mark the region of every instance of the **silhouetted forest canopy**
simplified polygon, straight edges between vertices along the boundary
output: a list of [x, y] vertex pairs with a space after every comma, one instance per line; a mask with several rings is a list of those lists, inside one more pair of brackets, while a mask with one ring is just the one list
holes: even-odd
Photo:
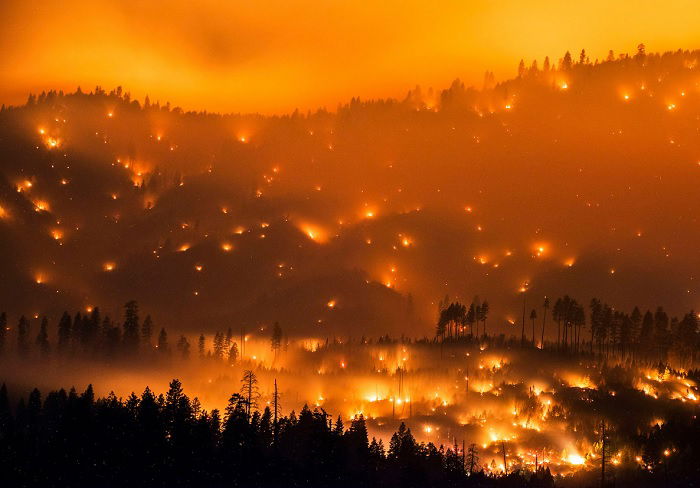
[[[277, 403], [260, 410], [256, 400], [256, 377], [249, 370], [243, 378], [241, 392], [232, 395], [224, 412], [203, 410], [196, 398], [189, 399], [178, 380], [173, 380], [166, 394], [156, 394], [147, 387], [139, 397], [132, 393], [127, 399], [117, 398], [113, 393], [104, 398], [96, 398], [91, 385], [80, 395], [73, 389], [48, 392], [45, 397], [36, 389], [11, 408], [7, 388], [3, 384], [0, 394], [0, 470], [5, 482], [12, 486], [306, 486], [467, 486], [540, 487], [555, 486], [546, 462], [531, 471], [514, 466], [501, 476], [485, 475], [479, 465], [477, 445], [455, 444], [447, 447], [417, 442], [403, 422], [387, 446], [375, 439], [369, 440], [364, 418], [360, 415], [352, 419], [346, 429], [342, 418], [333, 419], [324, 409], [303, 407], [298, 415], [278, 416]], [[644, 486], [662, 482], [667, 486], [684, 486], [697, 481], [700, 474], [693, 460], [698, 457], [700, 422], [695, 418], [668, 423], [634, 439], [643, 453], [645, 468], [618, 472], [615, 484], [621, 486]], [[677, 455], [669, 456], [663, 448], [671, 442]]]
[[[637, 306], [629, 313], [618, 310], [596, 298], [591, 299], [587, 314], [584, 306], [566, 294], [552, 303], [546, 296], [541, 305], [530, 310], [527, 320], [524, 301], [521, 328], [520, 346], [574, 354], [590, 354], [602, 360], [613, 357], [648, 364], [667, 363], [677, 368], [691, 368], [697, 364], [700, 347], [700, 316], [692, 309], [681, 318], [669, 317], [662, 306], [643, 312]], [[36, 315], [29, 320], [26, 315], [20, 316], [15, 327], [10, 323], [6, 312], [0, 312], [0, 356], [14, 353], [23, 358], [48, 359], [52, 354], [59, 357], [86, 357], [110, 361], [142, 355], [151, 358], [168, 358], [172, 354], [186, 361], [192, 353], [191, 339], [185, 333], [170, 339], [164, 327], [157, 328], [149, 314], [141, 319], [138, 303], [133, 299], [124, 305], [122, 321], [115, 322], [108, 316], [102, 316], [98, 306], [85, 313], [79, 311], [72, 315], [65, 310], [52, 328], [48, 317]], [[478, 296], [468, 307], [460, 302], [452, 302], [447, 295], [438, 304], [438, 315], [434, 338], [423, 337], [415, 342], [476, 342], [504, 344], [513, 342], [513, 337], [486, 333], [490, 306], [487, 300], [480, 302]], [[242, 341], [229, 326], [225, 331], [217, 331], [209, 340], [213, 347], [205, 350], [206, 337], [202, 332], [197, 338], [197, 354], [201, 359], [212, 358], [233, 364], [240, 358]], [[290, 342], [278, 321], [270, 329], [270, 349], [275, 355]], [[389, 343], [393, 340], [387, 335], [374, 338], [362, 335], [359, 344]], [[548, 326], [556, 331], [556, 340], [545, 341], [545, 331]], [[401, 343], [414, 342], [408, 335], [401, 335]], [[38, 323], [38, 329], [32, 331], [32, 322]], [[546, 319], [551, 306], [550, 323]], [[538, 321], [538, 309], [542, 317]], [[325, 345], [330, 343], [326, 336]]]

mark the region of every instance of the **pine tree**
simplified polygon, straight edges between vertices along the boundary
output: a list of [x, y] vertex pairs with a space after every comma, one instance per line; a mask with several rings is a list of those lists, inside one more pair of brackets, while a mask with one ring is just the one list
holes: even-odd
[[553, 312], [552, 314], [553, 318], [557, 323], [557, 351], [560, 347], [561, 337], [561, 331], [562, 309], [562, 302], [561, 298], [558, 298], [555, 303], [553, 308]]
[[123, 341], [126, 347], [126, 350], [130, 353], [135, 353], [137, 350], [139, 342], [139, 327], [138, 306], [136, 301], [133, 300], [126, 303], [124, 307], [125, 309], [125, 316], [123, 326]]
[[229, 327], [227, 330], [224, 341], [223, 348], [225, 352], [228, 352], [230, 349], [232, 338], [233, 337], [232, 333], [232, 329]]
[[642, 319], [642, 315], [639, 307], [635, 306], [630, 316], [631, 323], [632, 327], [631, 334], [632, 338], [632, 342], [634, 346], [634, 350], [635, 354], [638, 353], [639, 346], [640, 342], [640, 338]]
[[106, 348], [105, 346], [106, 351], [109, 356], [113, 356], [120, 351], [120, 347], [122, 343], [121, 331], [119, 327], [115, 326], [111, 326], [111, 322], [105, 325], [110, 325], [109, 329], [107, 330], [106, 341], [105, 340]]
[[282, 330], [278, 322], [275, 322], [272, 329], [271, 340], [271, 348], [273, 352], [277, 355], [281, 346], [282, 334]]
[[97, 346], [99, 336], [100, 324], [101, 320], [99, 307], [94, 307], [89, 317], [86, 317], [84, 322], [81, 339], [83, 351], [87, 353], [94, 352]]
[[230, 349], [229, 348], [228, 356], [228, 360], [231, 365], [235, 364], [238, 358], [239, 354], [238, 347], [236, 342], [233, 342]]
[[200, 336], [198, 340], [198, 352], [200, 359], [204, 359], [205, 355], [205, 338], [203, 334], [200, 334]]
[[486, 326], [486, 322], [488, 318], [489, 310], [489, 304], [487, 300], [484, 300], [479, 310], [479, 318], [481, 321], [483, 325], [483, 336], [487, 336]]
[[369, 453], [370, 463], [370, 472], [376, 474], [379, 470], [386, 456], [383, 444], [381, 440], [377, 441], [376, 437], [373, 437], [368, 449]]
[[153, 327], [153, 323], [150, 315], [147, 315], [141, 327], [141, 340], [144, 346], [150, 349], [151, 345]]
[[213, 345], [214, 357], [219, 360], [223, 359], [224, 347], [224, 338], [223, 334], [217, 331], [214, 336]]
[[180, 355], [183, 360], [187, 360], [189, 358], [190, 350], [190, 345], [186, 337], [183, 334], [178, 341], [176, 346], [178, 351]]
[[50, 346], [48, 338], [48, 319], [44, 316], [42, 319], [39, 332], [36, 338], [36, 345], [38, 346], [42, 356], [45, 358], [49, 355], [50, 350]]
[[17, 339], [17, 347], [18, 353], [22, 356], [27, 356], [29, 352], [28, 333], [29, 335], [29, 322], [23, 314], [19, 320], [18, 325], [17, 332], [18, 330]]
[[66, 312], [64, 312], [59, 322], [58, 327], [58, 347], [60, 352], [64, 353], [68, 351], [71, 341], [72, 323], [70, 315]]
[[[472, 302], [470, 306], [466, 315], [466, 322], [469, 326], [470, 330], [470, 336], [473, 337], [474, 335], [473, 330], [473, 326], [476, 320], [476, 312], [474, 303]], [[477, 336], [478, 334], [478, 329], [477, 331]]]
[[78, 351], [83, 333], [83, 319], [82, 315], [79, 311], [73, 318], [73, 323], [71, 329], [70, 342], [70, 346], [73, 351]]
[[193, 415], [192, 407], [189, 398], [184, 393], [181, 382], [174, 378], [169, 385], [169, 389], [165, 397], [165, 404], [164, 413], [166, 428], [166, 432], [168, 433], [170, 442], [175, 445], [181, 444], [185, 440], [188, 433], [187, 424], [192, 419]]
[[644, 355], [648, 356], [651, 353], [653, 342], [654, 320], [653, 315], [650, 310], [647, 310], [643, 317], [642, 322], [640, 333], [640, 347], [642, 350]]
[[436, 328], [436, 337], [444, 340], [447, 328], [446, 314], [446, 310], [440, 311], [440, 316], [437, 323]]
[[572, 59], [571, 53], [567, 50], [561, 62], [561, 69], [564, 71], [569, 71], [572, 67], [573, 64]]
[[343, 436], [344, 434], [344, 426], [341, 415], [338, 415], [333, 431], [333, 433], [337, 436]]
[[472, 443], [469, 447], [466, 455], [466, 459], [467, 471], [470, 475], [474, 473], [477, 468], [478, 470], [479, 463], [478, 448], [476, 444]]
[[646, 58], [646, 48], [645, 44], [641, 43], [637, 46], [637, 52], [633, 58], [641, 64], [643, 64]]
[[660, 361], [661, 360], [665, 360], [669, 341], [669, 320], [668, 316], [662, 307], [659, 306], [654, 315], [654, 330], [653, 334]]
[[161, 328], [158, 338], [157, 346], [159, 353], [164, 355], [169, 353], [169, 349], [168, 341], [167, 337], [167, 333], [164, 328]]

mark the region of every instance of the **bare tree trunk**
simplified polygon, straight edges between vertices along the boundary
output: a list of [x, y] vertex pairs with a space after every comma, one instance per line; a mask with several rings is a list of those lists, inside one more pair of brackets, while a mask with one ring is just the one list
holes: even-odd
[[544, 349], [544, 343], [545, 329], [546, 319], [547, 309], [545, 306], [544, 310], [542, 326], [541, 339], [541, 348]]

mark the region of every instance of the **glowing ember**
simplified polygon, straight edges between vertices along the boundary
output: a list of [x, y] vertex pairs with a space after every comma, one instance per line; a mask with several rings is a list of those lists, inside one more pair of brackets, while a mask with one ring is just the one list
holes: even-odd
[[568, 463], [576, 466], [585, 464], [586, 461], [585, 458], [578, 454], [574, 453], [572, 453], [565, 459]]
[[49, 149], [54, 149], [60, 146], [60, 140], [54, 137], [47, 137], [44, 142]]
[[49, 211], [49, 203], [43, 200], [35, 200], [34, 203], [35, 210], [36, 212]]
[[314, 224], [308, 223], [299, 223], [299, 229], [310, 239], [318, 243], [323, 243], [327, 241], [328, 237], [325, 231], [320, 227]]
[[21, 192], [25, 191], [29, 189], [33, 186], [32, 182], [29, 180], [24, 180], [16, 185], [17, 192]]

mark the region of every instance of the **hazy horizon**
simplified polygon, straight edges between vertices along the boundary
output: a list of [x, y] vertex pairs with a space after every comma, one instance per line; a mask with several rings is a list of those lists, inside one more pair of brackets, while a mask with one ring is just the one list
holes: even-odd
[[654, 2], [640, 2], [633, 7], [596, 0], [583, 8], [551, 1], [496, 3], [480, 0], [466, 2], [450, 1], [435, 7], [422, 1], [370, 3], [357, 2], [269, 1], [252, 4], [227, 4], [210, 0], [191, 5], [184, 1], [159, 3], [70, 0], [37, 5], [16, 1], [3, 2], [0, 12], [7, 24], [0, 34], [0, 49], [5, 58], [5, 69], [0, 72], [0, 104], [22, 104], [27, 93], [53, 89], [72, 91], [77, 86], [125, 87], [138, 99], [166, 100], [185, 109], [222, 112], [278, 114], [326, 108], [330, 110], [351, 98], [401, 98], [416, 85], [439, 88], [458, 78], [475, 87], [481, 87], [485, 71], [494, 71], [497, 81], [513, 77], [519, 59], [559, 59], [567, 49], [574, 55], [585, 48], [592, 61], [605, 59], [609, 50], [633, 53], [639, 43], [645, 43], [649, 51], [659, 52], [700, 45], [700, 33], [694, 28], [700, 16], [690, 1], [672, 0], [659, 9]]

